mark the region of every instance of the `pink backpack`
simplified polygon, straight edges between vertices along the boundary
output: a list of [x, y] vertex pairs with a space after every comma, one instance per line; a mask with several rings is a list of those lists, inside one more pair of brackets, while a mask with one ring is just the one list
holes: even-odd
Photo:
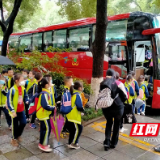
[[134, 79], [131, 84], [132, 87], [135, 93], [135, 86]]
[[142, 90], [140, 87], [139, 91], [139, 95], [138, 98], [142, 99], [144, 96], [143, 88]]

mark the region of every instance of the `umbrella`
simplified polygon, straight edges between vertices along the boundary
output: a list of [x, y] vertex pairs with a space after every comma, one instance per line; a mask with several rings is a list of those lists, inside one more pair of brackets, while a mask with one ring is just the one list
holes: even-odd
[[12, 62], [9, 58], [2, 56], [0, 56], [0, 65], [15, 65], [14, 62]]
[[56, 111], [55, 109], [53, 118], [50, 118], [50, 120], [52, 131], [53, 131], [58, 142], [59, 142], [60, 138], [60, 136], [62, 129], [64, 125], [64, 119], [62, 115], [58, 115], [57, 116]]

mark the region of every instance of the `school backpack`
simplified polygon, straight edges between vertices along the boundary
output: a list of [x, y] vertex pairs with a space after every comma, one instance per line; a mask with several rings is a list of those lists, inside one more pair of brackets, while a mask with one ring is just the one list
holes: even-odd
[[[33, 101], [35, 102], [31, 103], [30, 104], [28, 111], [28, 114], [31, 115], [35, 114], [37, 111], [38, 113], [38, 111], [41, 107], [37, 110], [37, 107], [39, 99], [39, 95], [38, 94], [36, 95], [35, 96]], [[39, 94], [41, 94], [42, 93], [46, 93], [50, 99], [50, 97], [49, 94], [46, 92], [44, 91]]]
[[116, 98], [119, 96], [117, 94], [116, 97], [113, 99], [111, 96], [111, 90], [108, 88], [106, 88], [101, 91], [100, 92], [98, 95], [98, 97], [96, 103], [96, 107], [95, 105], [96, 110], [99, 109], [103, 108], [107, 108], [111, 106]]
[[139, 94], [138, 98], [141, 99], [144, 97], [144, 92], [142, 88], [139, 89]]
[[72, 108], [71, 103], [71, 94], [69, 90], [65, 89], [63, 94], [62, 97], [60, 109], [60, 113], [65, 114], [69, 114], [67, 113], [71, 112]]
[[148, 60], [152, 59], [152, 52], [149, 50], [148, 49], [145, 53], [145, 59]]
[[133, 87], [134, 93], [135, 91], [135, 84], [134, 79], [131, 84], [132, 89]]

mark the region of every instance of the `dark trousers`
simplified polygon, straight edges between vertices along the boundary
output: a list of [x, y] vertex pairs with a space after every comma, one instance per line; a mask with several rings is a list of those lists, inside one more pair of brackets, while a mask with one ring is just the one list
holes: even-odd
[[25, 112], [27, 120], [29, 117], [28, 111], [29, 107], [29, 104], [25, 104]]
[[80, 135], [81, 135], [83, 128], [83, 126], [79, 124], [67, 121], [69, 122], [67, 122], [68, 124], [67, 130], [68, 129], [70, 134], [69, 135], [69, 142], [67, 143], [72, 144], [70, 143], [77, 144], [78, 143]]
[[[1, 111], [3, 111], [5, 115], [8, 126], [11, 126], [11, 118], [7, 109], [5, 108], [7, 107], [0, 107], [0, 121], [1, 121]], [[0, 122], [0, 123], [1, 123], [1, 122]]]
[[65, 123], [62, 130], [62, 133], [65, 132], [69, 131], [68, 130], [68, 120], [69, 119], [65, 118]]
[[48, 145], [49, 141], [49, 137], [51, 132], [51, 128], [50, 119], [45, 120], [41, 121], [40, 122], [40, 144], [45, 146]]
[[35, 123], [36, 115], [36, 113], [32, 115], [31, 119], [31, 123]]
[[[112, 111], [110, 108], [107, 108], [102, 110], [105, 117], [107, 121], [106, 125], [105, 134], [105, 138], [104, 145], [110, 146], [110, 144], [116, 146], [118, 142], [119, 132], [120, 125], [121, 123], [121, 119], [123, 115], [124, 109], [124, 107], [118, 110], [114, 109], [116, 110], [113, 109]], [[113, 130], [112, 139], [111, 136], [111, 131], [113, 123], [114, 123]], [[114, 117], [114, 122], [113, 120]]]
[[13, 139], [16, 139], [22, 135], [24, 128], [26, 125], [26, 121], [25, 112], [23, 111], [24, 112], [19, 112], [17, 113], [17, 117], [13, 118], [12, 119], [12, 133]]

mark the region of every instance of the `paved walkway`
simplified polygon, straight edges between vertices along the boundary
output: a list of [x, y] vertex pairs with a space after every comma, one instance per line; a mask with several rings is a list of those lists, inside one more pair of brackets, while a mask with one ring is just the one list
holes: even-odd
[[[148, 143], [144, 142], [144, 137], [140, 137], [132, 138], [128, 136], [130, 132], [131, 125], [124, 125], [125, 129], [124, 133], [120, 135], [119, 142], [116, 149], [111, 149], [108, 151], [104, 151], [102, 143], [104, 139], [105, 119], [102, 119], [84, 128], [82, 135], [79, 143], [82, 149], [76, 150], [72, 150], [67, 148], [67, 139], [63, 139], [58, 143], [55, 139], [52, 133], [50, 140], [50, 144], [53, 148], [53, 153], [44, 153], [39, 150], [37, 146], [39, 137], [39, 133], [38, 129], [30, 129], [28, 124], [26, 127], [25, 131], [22, 137], [23, 139], [22, 144], [18, 148], [10, 146], [10, 142], [11, 132], [7, 128], [4, 118], [2, 121], [3, 126], [0, 130], [0, 160], [61, 160], [118, 160], [156, 160], [160, 160], [160, 154], [153, 151], [153, 147], [160, 142], [156, 142]], [[153, 122], [155, 123], [160, 121], [151, 118], [139, 116], [137, 118], [139, 122]]]

